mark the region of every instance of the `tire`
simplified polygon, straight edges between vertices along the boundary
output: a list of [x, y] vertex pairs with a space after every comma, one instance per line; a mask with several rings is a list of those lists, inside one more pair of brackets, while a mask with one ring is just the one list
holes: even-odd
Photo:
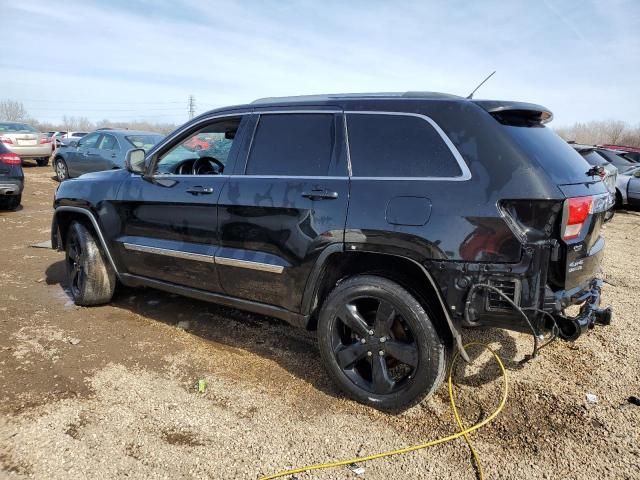
[[68, 168], [64, 160], [59, 158], [54, 161], [55, 172], [56, 174], [56, 178], [60, 183], [70, 178], [69, 175]]
[[340, 283], [330, 294], [321, 309], [318, 324], [318, 334], [319, 348], [324, 365], [333, 381], [351, 398], [380, 410], [389, 411], [401, 411], [431, 396], [443, 381], [446, 371], [446, 347], [425, 309], [409, 292], [397, 283], [382, 277], [371, 275], [359, 275]]
[[21, 205], [22, 194], [17, 194], [19, 195], [15, 195], [3, 197], [0, 198], [0, 208], [6, 210], [14, 211]]
[[65, 249], [65, 254], [68, 284], [75, 303], [81, 306], [99, 305], [110, 302], [114, 293], [116, 282], [115, 272], [107, 262], [103, 253], [94, 236], [81, 222], [73, 221], [69, 228]]
[[49, 157], [42, 157], [44, 158], [40, 158], [36, 159], [37, 165], [37, 166], [42, 167], [47, 166], [49, 163]]

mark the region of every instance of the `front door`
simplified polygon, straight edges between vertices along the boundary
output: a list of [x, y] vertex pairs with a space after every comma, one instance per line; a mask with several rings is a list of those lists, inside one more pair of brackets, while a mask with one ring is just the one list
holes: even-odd
[[[118, 252], [123, 258], [129, 273], [179, 285], [215, 292], [221, 291], [216, 271], [214, 258], [218, 244], [217, 201], [229, 177], [228, 173], [233, 167], [236, 152], [235, 139], [242, 121], [241, 115], [214, 119], [201, 123], [160, 148], [151, 158], [151, 173], [145, 177], [133, 175], [124, 182], [119, 191], [117, 204], [122, 222], [122, 234], [116, 241]], [[206, 149], [193, 149], [191, 139], [197, 135], [206, 135], [209, 141]]]
[[264, 113], [256, 112], [252, 119], [253, 136], [250, 151], [239, 157], [237, 172], [224, 187], [219, 202], [220, 247], [216, 255], [216, 263], [224, 291], [229, 295], [299, 311], [305, 285], [314, 264], [321, 252], [330, 244], [343, 242], [349, 191], [349, 182], [343, 138], [342, 113], [329, 110], [325, 111]]

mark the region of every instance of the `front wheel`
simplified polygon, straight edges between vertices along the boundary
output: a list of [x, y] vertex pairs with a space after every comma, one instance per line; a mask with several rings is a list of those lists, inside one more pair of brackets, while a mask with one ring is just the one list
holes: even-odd
[[74, 221], [69, 228], [66, 243], [66, 260], [68, 284], [75, 303], [82, 306], [87, 306], [107, 303], [112, 299], [116, 283], [115, 273], [109, 263], [105, 260], [105, 256], [92, 233], [82, 223]]
[[358, 401], [381, 410], [395, 411], [407, 408], [431, 395], [443, 381], [446, 368], [446, 348], [436, 331], [431, 319], [422, 306], [408, 291], [393, 281], [375, 275], [361, 275], [349, 279], [339, 284], [331, 293], [323, 305], [318, 324], [319, 347], [323, 362], [330, 376], [346, 394]]

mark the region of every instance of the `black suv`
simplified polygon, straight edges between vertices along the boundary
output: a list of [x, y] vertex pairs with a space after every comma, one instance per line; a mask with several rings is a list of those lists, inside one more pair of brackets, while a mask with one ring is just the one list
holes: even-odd
[[[381, 409], [402, 409], [430, 395], [443, 380], [448, 352], [457, 347], [466, 358], [460, 335], [461, 327], [492, 326], [534, 333], [534, 339], [553, 331], [572, 340], [609, 312], [599, 308], [600, 282], [596, 278], [605, 242], [599, 232], [610, 199], [604, 184], [580, 155], [543, 124], [552, 117], [545, 107], [519, 102], [479, 101], [432, 93], [334, 95], [267, 99], [205, 113], [176, 130], [148, 152], [129, 150], [126, 170], [93, 173], [61, 184], [55, 196], [52, 245], [65, 250], [70, 288], [78, 305], [109, 303], [117, 283], [155, 288], [281, 318], [295, 325], [317, 331], [321, 356], [331, 377], [351, 397]], [[567, 317], [563, 311], [572, 304], [583, 304], [577, 317]], [[195, 136], [207, 145], [200, 149], [185, 148]]]

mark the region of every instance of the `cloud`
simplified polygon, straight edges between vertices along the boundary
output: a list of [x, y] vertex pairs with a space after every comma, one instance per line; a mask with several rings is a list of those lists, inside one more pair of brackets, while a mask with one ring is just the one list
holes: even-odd
[[199, 110], [249, 101], [257, 97], [330, 92], [430, 90], [466, 95], [494, 68], [499, 71], [478, 93], [479, 97], [513, 99], [543, 103], [556, 113], [556, 124], [613, 117], [637, 123], [640, 100], [635, 85], [640, 69], [635, 59], [640, 51], [640, 35], [633, 26], [640, 20], [640, 4], [632, 0], [602, 4], [576, 1], [540, 4], [532, 2], [343, 2], [331, 1], [201, 2], [194, 0], [179, 2], [128, 1], [97, 2], [67, 1], [62, 8], [52, 8], [46, 1], [24, 0], [3, 7], [3, 23], [11, 26], [3, 32], [3, 43], [10, 46], [0, 58], [0, 96], [22, 100], [33, 116], [53, 120], [65, 114], [117, 119], [152, 118], [180, 122], [186, 120], [187, 95], [194, 93]]

